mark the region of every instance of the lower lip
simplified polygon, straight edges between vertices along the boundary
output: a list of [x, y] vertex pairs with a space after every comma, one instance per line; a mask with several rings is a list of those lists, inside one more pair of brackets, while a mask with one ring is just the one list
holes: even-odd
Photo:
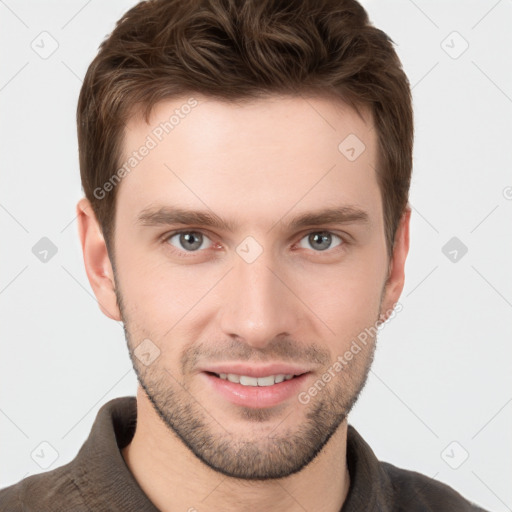
[[200, 374], [205, 377], [210, 386], [218, 393], [227, 400], [233, 404], [252, 408], [263, 408], [275, 406], [288, 399], [293, 396], [297, 396], [303, 384], [309, 373], [304, 374], [271, 386], [246, 386], [228, 381], [209, 373], [203, 372]]

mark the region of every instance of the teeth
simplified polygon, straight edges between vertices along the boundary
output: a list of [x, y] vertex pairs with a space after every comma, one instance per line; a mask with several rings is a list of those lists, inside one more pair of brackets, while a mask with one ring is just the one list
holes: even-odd
[[248, 376], [241, 375], [221, 373], [217, 376], [224, 380], [227, 380], [234, 383], [238, 383], [245, 386], [260, 386], [262, 387], [269, 386], [283, 382], [283, 381], [292, 379], [295, 376], [292, 374], [283, 374], [273, 375], [262, 377], [257, 378]]
[[245, 386], [256, 386], [258, 385], [258, 381], [259, 379], [257, 378], [245, 376], [240, 376], [240, 384], [244, 385]]
[[275, 377], [273, 376], [268, 376], [266, 377], [262, 377], [255, 379], [257, 381], [257, 385], [260, 386], [270, 386], [274, 384], [275, 382]]

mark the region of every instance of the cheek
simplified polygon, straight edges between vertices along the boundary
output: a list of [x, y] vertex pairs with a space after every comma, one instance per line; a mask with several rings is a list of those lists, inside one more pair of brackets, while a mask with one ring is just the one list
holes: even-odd
[[[141, 326], [146, 330], [151, 331], [155, 337], [170, 336], [189, 322], [195, 309], [200, 310], [202, 297], [216, 285], [225, 269], [196, 265], [182, 265], [172, 264], [163, 258], [154, 258], [133, 254], [128, 258], [121, 258], [118, 263], [118, 269], [126, 314], [135, 326]], [[171, 333], [167, 332], [172, 329]]]
[[366, 262], [361, 258], [357, 265], [341, 265], [323, 272], [316, 272], [314, 276], [304, 274], [299, 279], [299, 288], [305, 290], [304, 297], [306, 303], [310, 308], [330, 329], [335, 344], [344, 343], [350, 338], [356, 336], [367, 327], [376, 323], [379, 314], [381, 294], [384, 281], [383, 271], [376, 262]]

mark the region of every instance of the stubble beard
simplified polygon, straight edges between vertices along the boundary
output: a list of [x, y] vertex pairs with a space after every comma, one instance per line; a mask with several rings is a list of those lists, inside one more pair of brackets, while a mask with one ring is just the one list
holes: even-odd
[[[239, 408], [240, 416], [252, 423], [243, 431], [231, 431], [225, 417], [215, 418], [215, 413], [208, 410], [157, 360], [147, 367], [134, 355], [133, 333], [127, 320], [120, 294], [116, 292], [123, 321], [123, 326], [131, 360], [139, 383], [157, 414], [170, 431], [177, 436], [194, 455], [211, 469], [230, 477], [248, 480], [267, 480], [287, 477], [302, 470], [317, 456], [345, 420], [358, 399], [366, 383], [374, 356], [376, 341], [366, 344], [364, 349], [306, 404], [297, 401], [292, 407], [305, 410], [304, 419], [292, 427], [285, 427], [287, 415], [292, 413], [265, 409]], [[254, 435], [251, 431], [271, 420], [277, 423], [275, 427], [263, 435]]]

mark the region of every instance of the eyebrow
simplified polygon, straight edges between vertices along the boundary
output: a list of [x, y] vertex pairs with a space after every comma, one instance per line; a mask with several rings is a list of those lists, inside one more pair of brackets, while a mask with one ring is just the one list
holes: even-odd
[[[230, 232], [236, 232], [237, 225], [233, 222], [220, 217], [212, 211], [202, 210], [191, 210], [168, 206], [148, 207], [141, 211], [136, 220], [137, 225], [149, 226], [172, 225], [176, 224], [183, 225], [197, 225], [206, 226]], [[317, 226], [327, 224], [339, 224], [356, 223], [369, 224], [370, 218], [367, 212], [355, 206], [348, 205], [339, 207], [329, 208], [304, 213], [294, 218], [289, 222], [284, 223], [291, 231], [311, 226]]]

